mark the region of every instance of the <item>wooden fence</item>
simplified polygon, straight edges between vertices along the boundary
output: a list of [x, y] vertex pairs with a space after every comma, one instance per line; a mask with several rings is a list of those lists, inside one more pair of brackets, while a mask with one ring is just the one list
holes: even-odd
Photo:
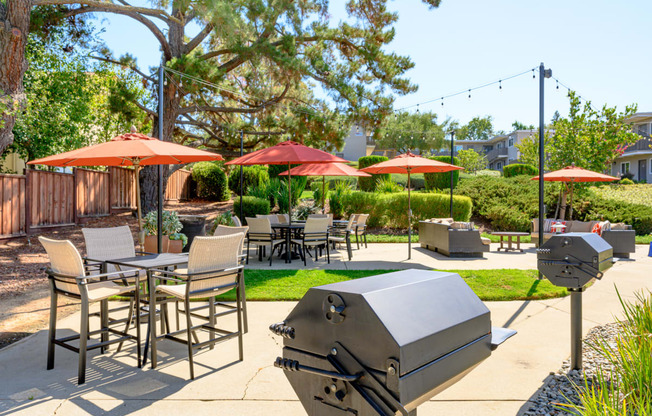
[[[135, 180], [132, 169], [112, 167], [108, 172], [96, 171], [76, 168], [73, 174], [34, 170], [27, 170], [25, 175], [0, 175], [0, 239], [19, 237], [42, 228], [76, 225], [79, 218], [111, 215], [113, 210], [136, 209]], [[191, 173], [186, 170], [179, 170], [170, 176], [165, 195], [166, 200], [185, 200], [190, 198], [190, 187]]]

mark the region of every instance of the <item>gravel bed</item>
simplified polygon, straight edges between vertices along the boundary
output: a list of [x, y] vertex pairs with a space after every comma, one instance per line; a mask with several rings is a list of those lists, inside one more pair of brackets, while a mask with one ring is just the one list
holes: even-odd
[[567, 415], [571, 412], [556, 408], [561, 403], [566, 403], [570, 401], [576, 404], [580, 403], [576, 386], [584, 387], [585, 383], [585, 376], [588, 381], [588, 385], [592, 386], [592, 380], [600, 366], [607, 374], [611, 369], [610, 363], [590, 345], [602, 341], [607, 341], [611, 346], [615, 345], [615, 339], [619, 332], [620, 324], [614, 323], [605, 325], [594, 327], [589, 332], [583, 342], [583, 372], [575, 370], [570, 370], [570, 359], [564, 361], [561, 369], [551, 374], [536, 396], [531, 399], [532, 405], [523, 415], [531, 416], [538, 415], [552, 416], [561, 415]]

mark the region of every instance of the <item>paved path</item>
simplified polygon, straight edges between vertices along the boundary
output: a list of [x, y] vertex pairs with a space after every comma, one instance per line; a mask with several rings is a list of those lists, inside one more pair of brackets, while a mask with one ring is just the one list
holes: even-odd
[[[250, 331], [245, 337], [245, 362], [237, 362], [237, 343], [231, 341], [196, 355], [196, 380], [190, 383], [185, 347], [168, 342], [159, 343], [162, 365], [156, 370], [135, 368], [134, 350], [102, 356], [91, 352], [86, 385], [76, 386], [77, 354], [58, 348], [55, 370], [45, 371], [46, 330], [0, 351], [0, 415], [97, 415], [108, 411], [112, 415], [234, 415], [299, 416], [305, 413], [281, 371], [271, 365], [281, 349], [281, 341], [267, 330], [268, 325], [283, 319], [294, 306], [294, 302], [249, 302]], [[418, 415], [515, 415], [528, 407], [527, 402], [542, 384], [549, 372], [557, 370], [569, 354], [569, 298], [542, 301], [520, 302], [488, 302], [494, 325], [512, 327], [519, 332], [461, 381], [418, 408]], [[652, 258], [647, 257], [648, 246], [638, 246], [633, 261], [619, 262], [584, 295], [584, 333], [595, 325], [611, 322], [620, 309], [614, 286], [628, 299], [641, 288], [652, 289]], [[414, 260], [429, 268], [535, 268], [533, 252], [522, 254], [489, 253], [486, 260], [442, 260], [416, 250]], [[403, 261], [406, 245], [381, 245], [354, 252], [354, 262], [346, 263], [347, 267], [369, 264], [369, 268], [408, 268], [412, 263]], [[62, 333], [78, 327], [79, 315], [75, 314], [59, 322]], [[383, 258], [383, 262], [372, 262], [371, 257]]]

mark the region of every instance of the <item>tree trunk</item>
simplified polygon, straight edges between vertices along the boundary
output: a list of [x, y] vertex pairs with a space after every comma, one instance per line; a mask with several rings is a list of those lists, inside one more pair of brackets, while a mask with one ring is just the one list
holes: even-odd
[[[175, 82], [168, 81], [163, 88], [163, 120], [154, 119], [152, 136], [165, 141], [172, 141], [177, 113], [180, 103], [180, 98], [177, 92], [177, 87]], [[141, 199], [144, 213], [157, 209], [158, 193], [158, 166], [148, 166], [141, 170]], [[183, 25], [174, 22], [170, 22], [170, 29], [168, 33], [168, 40], [173, 58], [180, 58], [183, 52], [184, 30]], [[163, 173], [163, 196], [167, 185], [167, 181], [170, 174], [170, 170], [168, 166], [164, 166]], [[159, 138], [159, 123], [163, 122], [163, 136]], [[179, 16], [178, 10], [173, 10], [173, 15]]]
[[[8, 110], [16, 109], [24, 101], [23, 76], [27, 68], [27, 62], [25, 58], [25, 48], [29, 31], [31, 0], [9, 0], [7, 4], [0, 3], [0, 100], [3, 104], [0, 109], [6, 106]], [[15, 117], [13, 111], [0, 113], [0, 154], [12, 143], [14, 138], [12, 132], [15, 121]]]
[[560, 214], [558, 219], [565, 220], [566, 216], [567, 202], [568, 191], [567, 187], [563, 184], [563, 188], [561, 200], [561, 205]]

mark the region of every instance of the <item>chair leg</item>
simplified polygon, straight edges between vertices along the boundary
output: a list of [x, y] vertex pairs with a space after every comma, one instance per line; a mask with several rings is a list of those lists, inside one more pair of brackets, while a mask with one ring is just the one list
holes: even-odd
[[47, 370], [50, 370], [54, 368], [54, 362], [55, 346], [54, 341], [56, 337], [56, 330], [57, 308], [58, 294], [51, 288], [51, 294], [50, 315], [49, 324], [48, 345], [47, 366]]
[[[270, 250], [269, 263], [270, 267], [272, 266], [272, 262], [274, 250], [273, 242], [271, 243], [270, 244]], [[263, 250], [265, 247], [266, 246], [263, 246]]]
[[[134, 306], [134, 299], [130, 299], [130, 301], [128, 311], [128, 316], [126, 324], [123, 332], [127, 333], [128, 332], [131, 325], [131, 322], [133, 318]], [[120, 342], [116, 351], [116, 352], [120, 352], [124, 342]]]
[[364, 238], [364, 242], [365, 248], [368, 248], [367, 241], [367, 236], [366, 229], [363, 235]]
[[176, 324], [176, 330], [179, 330], [180, 328], [180, 315], [179, 302], [177, 299], [175, 302]]
[[304, 263], [304, 266], [307, 266], [306, 253], [306, 251], [305, 242], [303, 242], [301, 247], [301, 251], [300, 253]]
[[250, 244], [248, 240], [247, 242], [247, 254], [245, 264], [248, 264], [249, 262], [249, 258]]
[[185, 298], [184, 301], [184, 307], [186, 312], [187, 338], [187, 343], [189, 358], [190, 374], [190, 378], [194, 380], [194, 373], [193, 350], [193, 344], [191, 336], [191, 332], [192, 324], [190, 312], [189, 299]]
[[244, 329], [244, 333], [248, 333], [248, 319], [247, 314], [246, 293], [246, 287], [244, 280], [244, 276], [243, 276], [241, 284], [238, 288], [240, 289], [241, 287], [242, 307], [243, 323]]
[[238, 328], [239, 360], [243, 362], [243, 337], [242, 318], [242, 314], [239, 312], [242, 310], [241, 287], [243, 280], [243, 276], [241, 275], [239, 284], [236, 288], [236, 296], [237, 318]]
[[350, 237], [347, 236], [346, 240], [346, 244], [349, 260], [350, 262], [352, 259], [352, 249], [351, 244]]
[[136, 286], [135, 296], [135, 300], [136, 308], [135, 306], [136, 318], [136, 340], [137, 348], [138, 368], [141, 368], [141, 327], [140, 322], [141, 324], [140, 315], [140, 288]]
[[356, 230], [355, 238], [356, 236], [356, 242], [357, 248], [359, 251], [360, 247], [359, 241], [359, 237]]
[[[216, 297], [212, 296], [209, 299], [209, 324], [213, 329], [215, 326], [215, 298]], [[209, 339], [212, 341], [216, 340], [215, 339], [215, 331], [211, 329], [210, 331], [210, 335]], [[214, 349], [214, 343], [210, 343], [210, 350]]]
[[327, 263], [330, 264], [330, 250], [327, 242], [325, 245], [326, 249], [327, 259]]
[[87, 300], [82, 299], [81, 306], [81, 326], [80, 331], [78, 375], [78, 385], [84, 384], [85, 382], [86, 357], [87, 351], [88, 321], [87, 319], [89, 314], [89, 305]]

